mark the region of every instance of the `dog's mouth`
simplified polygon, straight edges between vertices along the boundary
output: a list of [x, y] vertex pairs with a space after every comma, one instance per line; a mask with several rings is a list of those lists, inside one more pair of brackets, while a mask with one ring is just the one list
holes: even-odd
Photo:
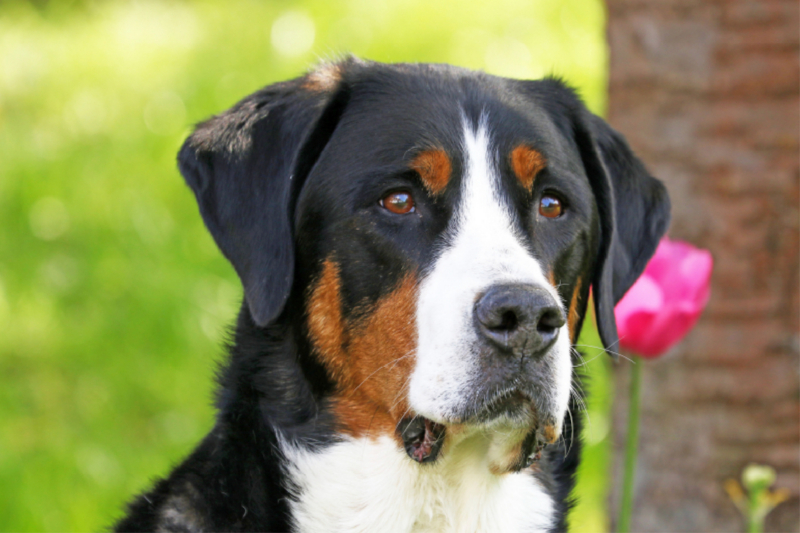
[[432, 420], [419, 416], [404, 419], [399, 425], [398, 430], [399, 434], [403, 442], [406, 452], [410, 458], [420, 463], [426, 463], [435, 461], [438, 456], [444, 441], [445, 433], [446, 429], [444, 425], [432, 421]]
[[[527, 467], [541, 459], [544, 448], [556, 440], [554, 421], [549, 417], [541, 421], [536, 414], [531, 397], [524, 392], [514, 389], [499, 393], [462, 420], [453, 421], [458, 424], [473, 424], [482, 426], [488, 431], [492, 431], [491, 423], [498, 420], [514, 422], [520, 427], [526, 427], [524, 440], [521, 444], [520, 455], [513, 470]], [[398, 427], [398, 433], [408, 457], [419, 463], [431, 463], [437, 460], [445, 440], [447, 430], [447, 426], [419, 415], [402, 419]]]

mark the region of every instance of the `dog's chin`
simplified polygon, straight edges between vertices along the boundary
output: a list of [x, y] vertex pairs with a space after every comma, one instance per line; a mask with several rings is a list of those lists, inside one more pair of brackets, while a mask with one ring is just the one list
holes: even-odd
[[419, 415], [405, 418], [398, 426], [398, 434], [409, 457], [419, 463], [433, 463], [439, 458], [442, 448], [449, 433], [461, 435], [479, 433], [489, 436], [494, 448], [501, 448], [503, 458], [493, 470], [500, 471], [515, 471], [529, 466], [540, 459], [543, 448], [558, 438], [553, 416], [543, 414], [537, 411], [534, 400], [526, 393], [517, 389], [509, 389], [495, 394], [477, 406], [469, 406], [461, 413], [446, 417], [429, 418]]
[[510, 389], [496, 394], [477, 408], [462, 418], [462, 423], [472, 426], [476, 426], [488, 429], [500, 427], [515, 429], [531, 428], [536, 426], [539, 420], [533, 399], [527, 394], [517, 389]]

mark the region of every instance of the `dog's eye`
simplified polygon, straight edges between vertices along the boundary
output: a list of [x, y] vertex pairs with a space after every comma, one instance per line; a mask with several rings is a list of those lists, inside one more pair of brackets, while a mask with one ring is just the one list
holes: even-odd
[[410, 193], [402, 191], [397, 191], [389, 194], [380, 200], [380, 205], [389, 211], [396, 214], [407, 214], [415, 211], [415, 207], [413, 198]]
[[546, 195], [541, 198], [539, 205], [539, 214], [547, 218], [556, 218], [562, 215], [563, 211], [562, 202], [554, 196], [550, 195]]

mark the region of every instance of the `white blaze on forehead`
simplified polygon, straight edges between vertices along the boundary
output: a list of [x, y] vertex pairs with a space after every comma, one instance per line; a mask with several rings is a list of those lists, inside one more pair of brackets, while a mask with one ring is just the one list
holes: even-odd
[[[478, 339], [473, 323], [473, 309], [476, 301], [492, 285], [514, 283], [534, 285], [548, 289], [556, 301], [560, 302], [559, 296], [547, 280], [540, 264], [523, 245], [515, 225], [512, 211], [502, 197], [497, 154], [491, 143], [486, 115], [482, 115], [475, 130], [464, 117], [464, 137], [462, 146], [465, 168], [461, 189], [461, 198], [447, 232], [450, 240], [421, 284], [417, 311], [418, 337], [417, 363], [410, 380], [409, 395], [411, 406], [417, 413], [439, 422], [446, 422], [460, 410], [481, 380], [476, 347]], [[566, 359], [566, 365], [557, 361], [554, 388], [561, 389], [566, 382], [566, 401], [568, 396], [571, 367], [569, 360], [569, 343], [559, 339], [553, 351], [567, 351], [557, 357]], [[559, 408], [566, 405], [561, 390], [554, 390]], [[565, 326], [559, 337], [568, 337]]]

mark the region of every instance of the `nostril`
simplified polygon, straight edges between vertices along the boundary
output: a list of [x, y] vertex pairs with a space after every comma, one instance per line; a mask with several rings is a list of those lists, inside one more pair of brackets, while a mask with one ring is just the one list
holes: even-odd
[[520, 326], [522, 321], [520, 308], [512, 302], [509, 302], [507, 295], [490, 294], [488, 298], [484, 298], [480, 299], [475, 308], [475, 316], [482, 327], [491, 332], [506, 333], [516, 330]]
[[518, 314], [513, 310], [507, 310], [501, 314], [500, 320], [498, 325], [491, 328], [491, 329], [501, 331], [511, 331], [516, 330], [519, 324]]
[[565, 321], [561, 312], [555, 308], [548, 308], [543, 310], [537, 323], [537, 331], [543, 335], [549, 335], [554, 334], [556, 330], [564, 325]]
[[543, 325], [541, 322], [537, 327], [537, 332], [541, 335], [543, 336], [548, 335], [553, 335], [556, 331], [557, 328], [551, 326]]

